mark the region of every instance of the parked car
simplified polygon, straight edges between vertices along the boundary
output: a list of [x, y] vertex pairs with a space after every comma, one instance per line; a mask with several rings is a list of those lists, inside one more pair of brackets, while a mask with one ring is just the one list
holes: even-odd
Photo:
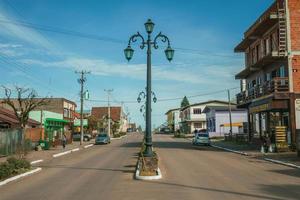
[[[73, 135], [73, 141], [80, 141], [81, 137], [81, 133], [79, 132], [74, 132]], [[90, 141], [92, 139], [92, 135], [87, 133], [84, 133], [83, 136], [83, 141]]]
[[208, 132], [204, 131], [199, 131], [201, 132], [196, 133], [194, 138], [192, 142], [194, 146], [195, 145], [204, 145], [209, 146], [210, 144], [210, 140]]
[[166, 127], [162, 128], [161, 128], [159, 132], [161, 134], [171, 134], [172, 132], [170, 128]]
[[110, 142], [110, 138], [107, 133], [101, 133], [97, 135], [95, 139], [95, 144], [109, 144]]

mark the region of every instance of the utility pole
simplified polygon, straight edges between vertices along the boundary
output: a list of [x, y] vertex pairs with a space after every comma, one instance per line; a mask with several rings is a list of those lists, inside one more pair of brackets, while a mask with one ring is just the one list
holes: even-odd
[[232, 120], [231, 105], [230, 90], [229, 89], [227, 90], [228, 96], [228, 103], [229, 113], [230, 127], [230, 132], [229, 133], [231, 137], [232, 135]]
[[83, 141], [83, 109], [84, 93], [84, 83], [86, 82], [86, 78], [85, 75], [91, 73], [83, 70], [81, 71], [75, 71], [76, 74], [80, 74], [80, 79], [79, 77], [78, 81], [81, 86], [80, 95], [80, 105], [81, 103], [80, 108], [80, 135], [81, 133], [80, 141], [80, 145], [82, 145]]
[[111, 130], [110, 132], [111, 128], [110, 126], [111, 120], [111, 118], [110, 113], [111, 115], [110, 110], [110, 95], [113, 90], [114, 89], [107, 89], [106, 91], [106, 89], [103, 91], [107, 92], [108, 102], [108, 134], [110, 138], [110, 134]]

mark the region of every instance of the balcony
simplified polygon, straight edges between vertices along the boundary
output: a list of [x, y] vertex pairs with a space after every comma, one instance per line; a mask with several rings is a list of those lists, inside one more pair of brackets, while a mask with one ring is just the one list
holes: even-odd
[[289, 82], [288, 77], [277, 77], [273, 79], [274, 80], [264, 82], [262, 85], [253, 87], [254, 88], [249, 89], [238, 94], [237, 95], [237, 103], [238, 105], [250, 103], [252, 100], [269, 96], [273, 95], [275, 99], [285, 99], [289, 98]]
[[237, 52], [244, 52], [254, 41], [258, 39], [278, 22], [279, 17], [283, 17], [278, 14], [278, 12], [277, 3], [275, 2], [263, 13], [245, 33], [244, 35], [244, 39], [235, 47], [234, 51]]

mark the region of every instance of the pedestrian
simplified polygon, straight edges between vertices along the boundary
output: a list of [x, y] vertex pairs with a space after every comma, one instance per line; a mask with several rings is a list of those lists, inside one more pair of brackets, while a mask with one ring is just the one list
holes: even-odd
[[65, 149], [67, 141], [67, 138], [64, 132], [63, 134], [62, 141], [63, 149]]

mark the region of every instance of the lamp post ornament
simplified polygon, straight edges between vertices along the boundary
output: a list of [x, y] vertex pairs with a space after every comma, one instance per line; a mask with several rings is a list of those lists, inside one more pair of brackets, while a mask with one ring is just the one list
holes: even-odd
[[[163, 43], [167, 43], [167, 47], [165, 50], [165, 54], [168, 61], [172, 61], [174, 54], [174, 50], [171, 48], [169, 38], [165, 35], [161, 33], [161, 32], [155, 36], [153, 41], [150, 34], [153, 32], [154, 26], [155, 25], [149, 18], [148, 20], [145, 24], [144, 23], [147, 34], [147, 40], [145, 40], [143, 36], [138, 32], [130, 37], [127, 48], [124, 49], [124, 53], [127, 60], [130, 61], [133, 55], [134, 51], [131, 47], [131, 43], [137, 42], [137, 39], [141, 39], [141, 43], [140, 48], [143, 49], [147, 46], [147, 80], [146, 95], [145, 93], [146, 99], [146, 128], [145, 143], [146, 147], [144, 152], [143, 153], [145, 157], [151, 157], [153, 154], [152, 147], [151, 114], [151, 101], [152, 97], [151, 82], [151, 50], [153, 46], [155, 50], [159, 48], [157, 43], [160, 39]], [[156, 96], [155, 98], [154, 102], [155, 100], [156, 102]]]

